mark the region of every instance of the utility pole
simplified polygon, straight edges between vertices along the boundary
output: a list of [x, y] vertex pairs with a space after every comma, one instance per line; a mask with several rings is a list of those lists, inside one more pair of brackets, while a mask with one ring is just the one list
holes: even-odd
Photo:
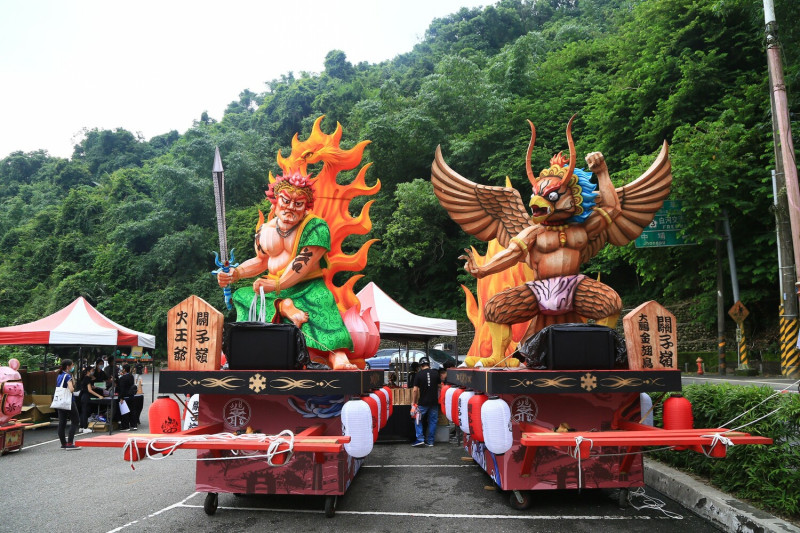
[[716, 223], [715, 233], [717, 238], [716, 242], [717, 274], [717, 330], [718, 352], [718, 370], [721, 376], [726, 374], [726, 358], [725, 349], [726, 345], [725, 336], [724, 284], [723, 264], [725, 257], [723, 238], [722, 222], [719, 219]]
[[787, 94], [784, 80], [773, 0], [763, 0], [765, 19], [765, 30], [770, 81], [773, 124], [773, 136], [775, 144], [776, 174], [775, 172], [777, 197], [776, 216], [780, 257], [787, 265], [780, 265], [781, 285], [782, 289], [780, 326], [781, 344], [781, 372], [786, 377], [800, 377], [800, 352], [796, 345], [798, 337], [798, 311], [797, 284], [800, 280], [800, 191], [798, 187], [798, 176], [790, 125]]

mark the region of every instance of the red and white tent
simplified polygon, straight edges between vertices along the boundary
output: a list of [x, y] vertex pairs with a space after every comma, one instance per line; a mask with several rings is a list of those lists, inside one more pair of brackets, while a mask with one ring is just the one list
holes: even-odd
[[155, 348], [155, 337], [126, 328], [112, 321], [99, 312], [81, 296], [69, 305], [61, 310], [40, 320], [20, 325], [0, 328], [0, 345], [56, 345], [117, 346], [140, 346], [144, 348]]

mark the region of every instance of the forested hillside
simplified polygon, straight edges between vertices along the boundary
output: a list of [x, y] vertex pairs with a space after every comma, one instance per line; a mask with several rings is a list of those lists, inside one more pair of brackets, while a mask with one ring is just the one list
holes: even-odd
[[[438, 144], [450, 166], [474, 181], [502, 186], [507, 175], [525, 199], [531, 194], [525, 171], [525, 153], [530, 134], [526, 118], [537, 124], [537, 139], [532, 158], [535, 172], [547, 166], [552, 155], [567, 148], [564, 130], [571, 115], [578, 113], [573, 130], [580, 165], [588, 151], [603, 151], [615, 184], [627, 183], [648, 167], [665, 138], [671, 145], [674, 179], [672, 198], [682, 199], [694, 246], [646, 249], [608, 248], [583, 269], [617, 289], [628, 308], [654, 297], [664, 303], [693, 298], [698, 319], [710, 323], [714, 315], [716, 271], [714, 222], [724, 209], [730, 216], [743, 302], [751, 309], [753, 326], [764, 329], [777, 321], [777, 265], [770, 171], [773, 167], [772, 133], [761, 2], [742, 0], [505, 0], [483, 9], [465, 9], [431, 23], [422, 42], [404, 54], [380, 64], [351, 64], [340, 50], [328, 52], [323, 73], [289, 73], [267, 83], [262, 93], [244, 90], [219, 118], [199, 110], [197, 123], [183, 135], [171, 131], [148, 141], [124, 130], [88, 131], [70, 159], [52, 158], [45, 152], [15, 153], [0, 161], [0, 327], [39, 319], [82, 295], [116, 322], [157, 335], [158, 351], [165, 350], [166, 310], [193, 293], [223, 309], [221, 293], [211, 273], [217, 241], [211, 173], [215, 145], [219, 145], [226, 171], [229, 241], [241, 261], [252, 255], [252, 232], [263, 202], [269, 172], [278, 173], [276, 151], [288, 152], [292, 135], [307, 136], [316, 117], [324, 114], [323, 131], [332, 132], [337, 121], [344, 127], [343, 147], [370, 138], [364, 161], [374, 162], [366, 181], [383, 185], [371, 212], [375, 244], [362, 282], [375, 281], [411, 311], [466, 320], [460, 282], [471, 284], [456, 256], [473, 243], [447, 216], [432, 194], [429, 169]], [[791, 109], [798, 110], [800, 2], [776, 0]]]

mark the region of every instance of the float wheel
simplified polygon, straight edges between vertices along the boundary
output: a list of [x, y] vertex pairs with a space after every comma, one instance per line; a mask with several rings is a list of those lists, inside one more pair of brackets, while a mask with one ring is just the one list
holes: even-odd
[[325, 503], [324, 507], [325, 511], [325, 515], [327, 518], [331, 518], [335, 516], [337, 496], [327, 496], [325, 499]]
[[630, 504], [629, 503], [629, 489], [625, 488], [621, 488], [618, 492], [617, 498], [617, 502], [620, 508], [628, 508]]
[[516, 510], [524, 510], [530, 508], [532, 504], [532, 499], [530, 491], [520, 491], [514, 490], [510, 492], [509, 499], [509, 503], [512, 508]]
[[210, 516], [215, 514], [218, 507], [218, 493], [208, 493], [205, 498], [203, 507], [206, 514]]

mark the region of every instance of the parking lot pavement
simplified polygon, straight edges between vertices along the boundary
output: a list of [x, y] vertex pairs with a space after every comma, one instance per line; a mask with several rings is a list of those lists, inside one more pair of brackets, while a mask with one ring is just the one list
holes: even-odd
[[[407, 444], [380, 444], [375, 447], [346, 494], [338, 499], [336, 516], [326, 520], [323, 510], [324, 498], [297, 495], [285, 496], [238, 496], [220, 493], [217, 514], [208, 517], [203, 510], [204, 494], [194, 492], [194, 452], [180, 451], [170, 458], [137, 462], [133, 471], [118, 449], [90, 448], [71, 454], [59, 450], [54, 428], [33, 431], [39, 442], [0, 459], [0, 476], [10, 489], [3, 492], [4, 520], [0, 522], [0, 531], [39, 532], [50, 528], [57, 516], [62, 531], [101, 532], [177, 532], [262, 531], [266, 528], [287, 531], [447, 531], [587, 531], [654, 532], [717, 531], [712, 525], [649, 488], [646, 496], [663, 500], [663, 508], [620, 508], [613, 493], [598, 491], [536, 491], [533, 508], [516, 512], [508, 504], [508, 495], [495, 489], [489, 477], [455, 444], [438, 444], [432, 448], [413, 448]], [[644, 504], [644, 499], [634, 499], [634, 503]]]

